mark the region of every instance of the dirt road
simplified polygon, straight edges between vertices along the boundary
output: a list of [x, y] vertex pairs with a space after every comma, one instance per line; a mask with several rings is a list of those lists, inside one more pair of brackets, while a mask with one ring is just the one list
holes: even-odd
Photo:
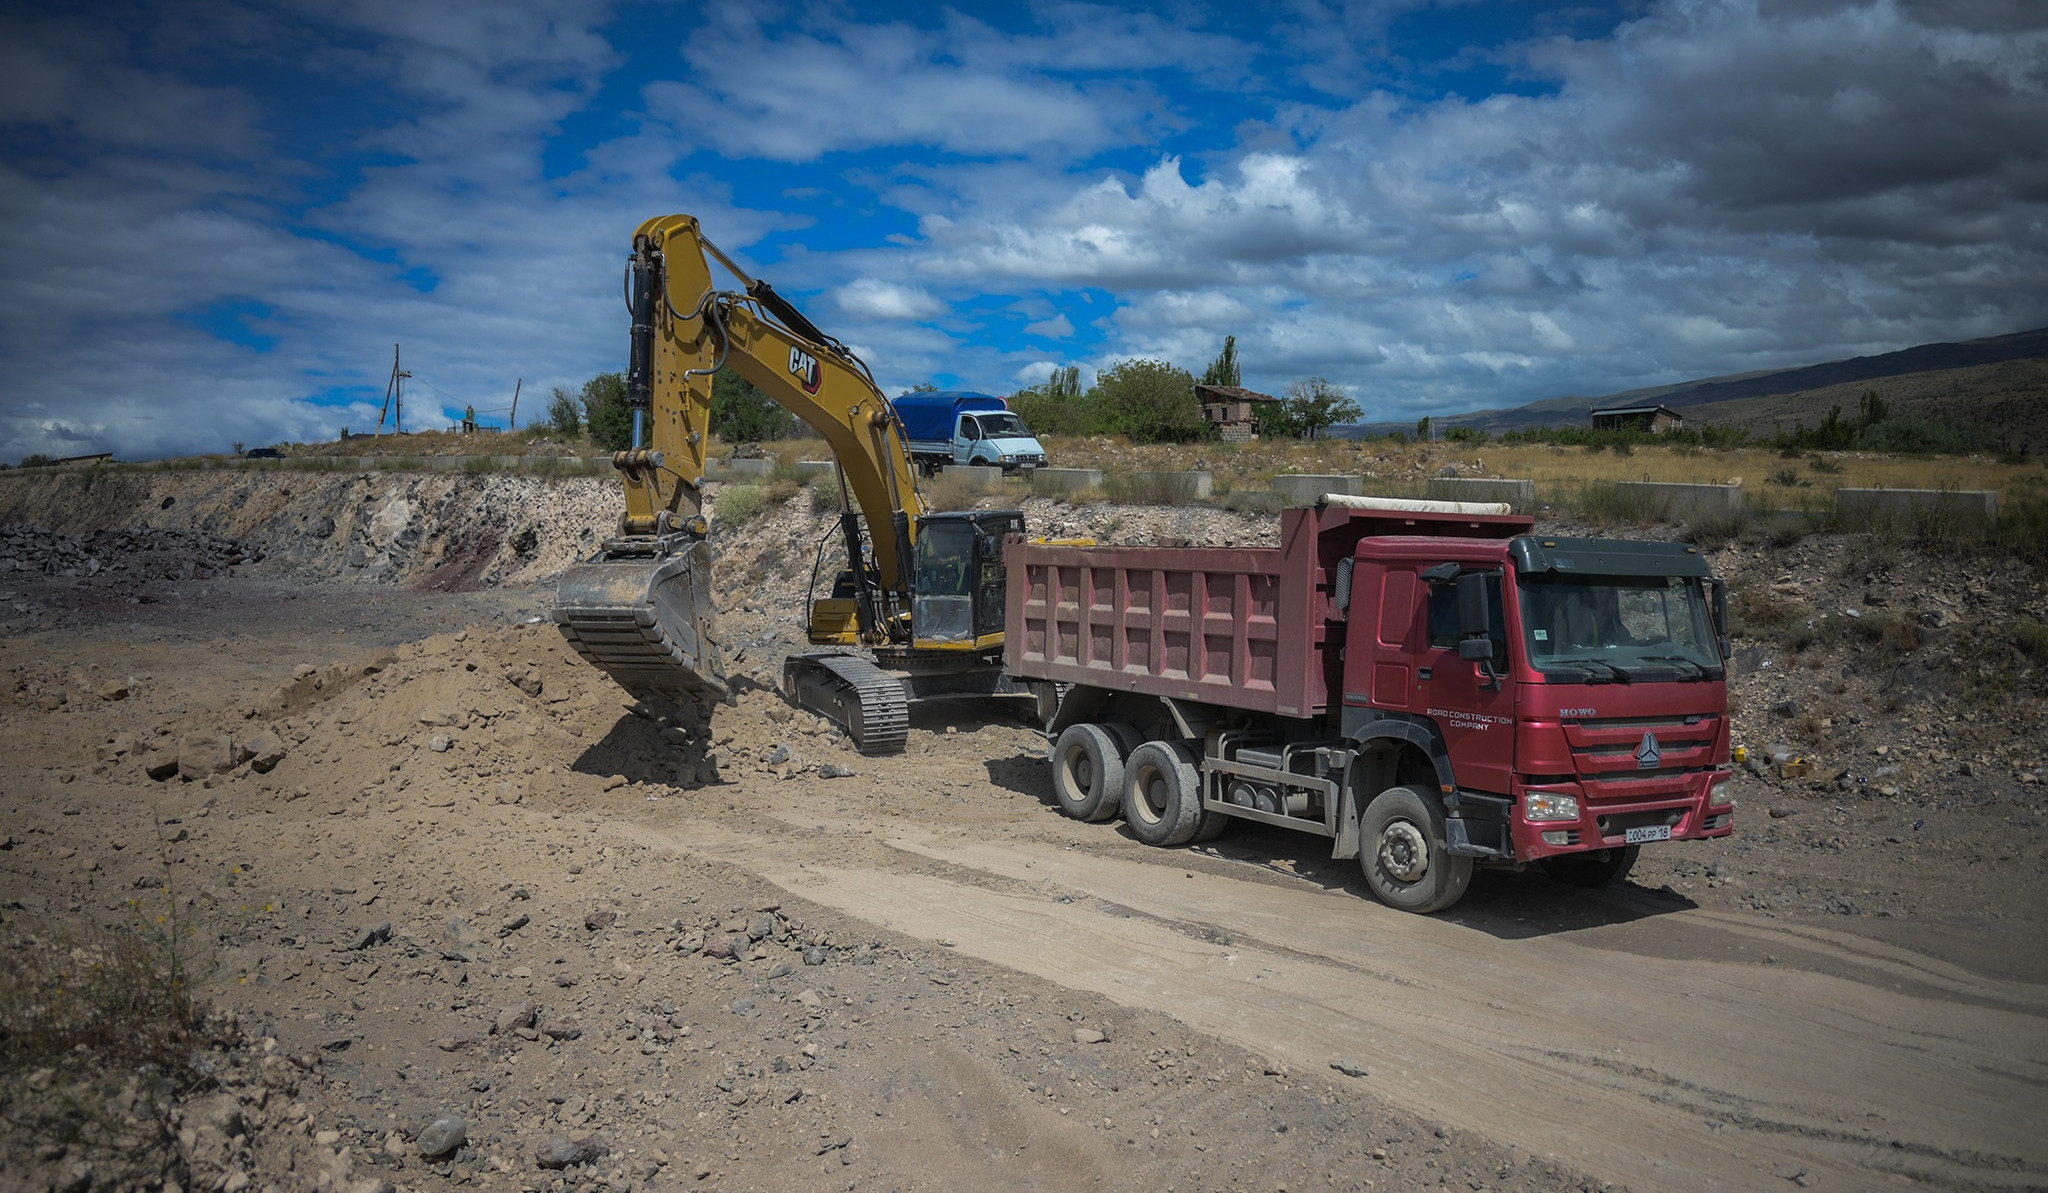
[[[1590, 894], [1529, 874], [1481, 874], [1463, 904], [1427, 919], [1386, 910], [1312, 839], [1251, 827], [1195, 850], [1158, 851], [1052, 808], [1040, 736], [1019, 722], [922, 715], [904, 756], [873, 760], [763, 686], [787, 641], [784, 610], [729, 592], [728, 640], [741, 646], [741, 695], [713, 716], [713, 741], [682, 749], [536, 621], [548, 590], [516, 587], [457, 596], [232, 576], [151, 587], [144, 603], [94, 599], [91, 583], [17, 579], [1, 649], [1, 924], [13, 932], [118, 912], [161, 886], [207, 914], [221, 963], [211, 991], [246, 1027], [210, 1096], [239, 1099], [239, 1137], [197, 1113], [184, 1186], [241, 1174], [258, 1189], [1111, 1188], [2002, 1189], [2048, 1188], [2048, 950], [2036, 788], [1931, 789], [1887, 798], [1744, 779], [1737, 837], [1649, 852], [1628, 884]], [[2, 1136], [0, 1188], [124, 1188], [90, 1155]], [[213, 739], [234, 743], [226, 765], [153, 780], [149, 767]], [[450, 1113], [467, 1120], [469, 1144], [444, 1157], [420, 1153], [421, 1126]], [[542, 1165], [553, 1139], [598, 1139], [604, 1153], [561, 1170]]]

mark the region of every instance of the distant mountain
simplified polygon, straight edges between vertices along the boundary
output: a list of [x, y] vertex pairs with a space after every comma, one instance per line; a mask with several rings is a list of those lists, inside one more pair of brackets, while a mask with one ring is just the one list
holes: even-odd
[[[1681, 412], [1689, 422], [1738, 427], [1760, 435], [1774, 434], [1797, 423], [1818, 424], [1834, 404], [1853, 415], [1862, 393], [1877, 389], [1896, 417], [1974, 422], [1997, 430], [2012, 451], [2025, 446], [2032, 455], [2048, 449], [2048, 328], [1962, 342], [1921, 345], [1894, 352], [1802, 367], [1727, 375], [1594, 397], [1557, 397], [1514, 408], [1442, 416], [1437, 426], [1469, 425], [1496, 433], [1530, 427], [1586, 424], [1591, 409], [1659, 403]], [[1412, 430], [1412, 424], [1364, 424], [1353, 433], [1383, 434], [1395, 430]]]

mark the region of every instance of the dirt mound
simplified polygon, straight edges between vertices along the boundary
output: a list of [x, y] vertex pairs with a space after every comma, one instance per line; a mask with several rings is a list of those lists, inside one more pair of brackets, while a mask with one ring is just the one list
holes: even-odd
[[[127, 605], [114, 568], [16, 571], [0, 646], [0, 933], [52, 941], [68, 923], [153, 935], [156, 914], [207, 946], [206, 995], [234, 1015], [201, 1039], [191, 1084], [158, 1094], [83, 1066], [41, 1066], [1, 1091], [0, 1188], [432, 1189], [1457, 1187], [1526, 1190], [1918, 1182], [1933, 1187], [2041, 1184], [2048, 1171], [2031, 1128], [2043, 1079], [2043, 676], [2028, 633], [2047, 594], [2027, 569], [1936, 561], [1857, 539], [1739, 545], [1716, 556], [1738, 608], [1737, 740], [1796, 746], [1807, 775], [1744, 774], [1736, 837], [1708, 848], [1646, 851], [1629, 885], [1592, 895], [1528, 874], [1483, 874], [1453, 914], [1425, 920], [1379, 909], [1321, 841], [1252, 826], [1201, 850], [1159, 851], [1055, 812], [1039, 733], [1005, 714], [967, 707], [920, 714], [904, 756], [872, 760], [773, 691], [832, 519], [802, 496], [715, 532], [718, 601], [738, 694], [699, 732], [642, 716], [543, 621], [549, 592], [519, 585], [573, 559], [613, 516], [607, 487], [498, 477], [156, 474], [36, 497], [10, 477], [0, 502], [75, 536], [126, 524], [200, 558], [251, 557]], [[1031, 501], [1033, 531], [1114, 541], [1272, 543], [1278, 520], [1205, 510]], [[50, 559], [96, 558], [43, 534]], [[127, 1153], [85, 1122], [118, 1124]]]

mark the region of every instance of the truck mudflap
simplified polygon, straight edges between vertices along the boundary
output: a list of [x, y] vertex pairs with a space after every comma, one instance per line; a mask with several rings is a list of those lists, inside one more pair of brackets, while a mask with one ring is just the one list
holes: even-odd
[[658, 713], [678, 719], [689, 717], [730, 694], [713, 628], [713, 605], [710, 593], [711, 552], [706, 542], [685, 536], [663, 538], [613, 540], [595, 557], [566, 571], [560, 581], [552, 619], [578, 654], [607, 674], [631, 695]]
[[858, 751], [869, 756], [902, 752], [907, 740], [909, 701], [900, 677], [859, 656], [840, 652], [814, 652], [787, 657], [784, 669], [784, 694], [794, 703], [828, 718], [850, 734]]

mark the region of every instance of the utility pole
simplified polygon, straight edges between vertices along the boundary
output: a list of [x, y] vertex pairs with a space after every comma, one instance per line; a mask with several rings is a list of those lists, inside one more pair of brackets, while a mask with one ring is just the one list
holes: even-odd
[[512, 401], [511, 412], [508, 418], [508, 432], [516, 429], [516, 418], [517, 404], [521, 388], [523, 384], [523, 378], [519, 378], [515, 384], [515, 393]]
[[394, 343], [394, 361], [388, 382], [383, 411], [381, 412], [376, 434], [381, 437], [386, 417], [395, 413], [394, 424], [394, 433], [402, 433], [402, 380], [412, 377], [410, 372], [400, 369], [399, 345]]

